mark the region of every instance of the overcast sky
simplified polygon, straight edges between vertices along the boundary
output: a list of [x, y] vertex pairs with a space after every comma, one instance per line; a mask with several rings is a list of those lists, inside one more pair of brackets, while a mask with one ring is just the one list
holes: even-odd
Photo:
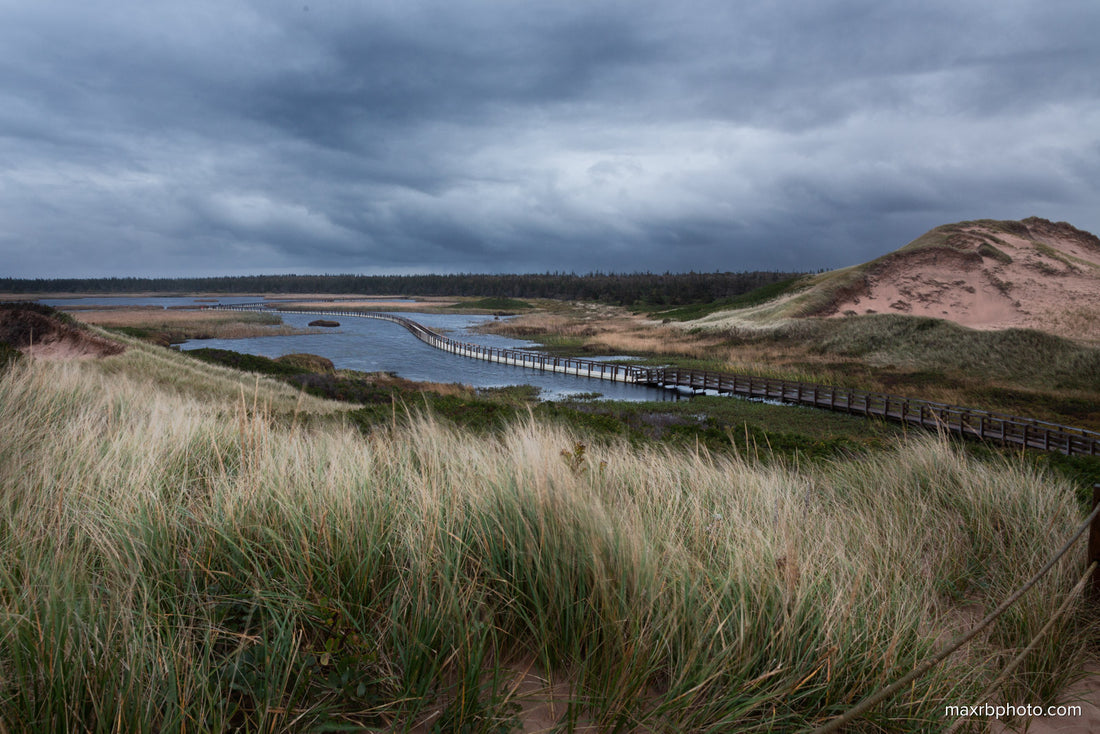
[[1100, 232], [1100, 2], [1045, 0], [602, 1], [228, 0], [0, 0], [0, 275], [19, 277], [148, 276], [284, 273], [801, 270], [847, 266], [894, 250], [939, 224], [977, 218], [1018, 219], [1035, 215]]

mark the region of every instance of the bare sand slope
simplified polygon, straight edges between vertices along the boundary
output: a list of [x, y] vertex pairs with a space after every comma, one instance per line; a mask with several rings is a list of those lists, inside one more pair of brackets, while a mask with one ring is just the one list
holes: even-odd
[[980, 221], [941, 226], [907, 246], [865, 266], [861, 285], [850, 289], [828, 309], [832, 314], [901, 313], [942, 318], [973, 328], [990, 329], [1013, 327], [1035, 328], [1072, 338], [1100, 339], [1100, 238], [1066, 224], [1032, 218], [1017, 222]]

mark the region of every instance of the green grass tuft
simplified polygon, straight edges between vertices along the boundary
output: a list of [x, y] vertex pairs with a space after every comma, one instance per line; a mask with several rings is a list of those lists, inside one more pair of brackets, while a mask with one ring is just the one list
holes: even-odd
[[983, 242], [978, 248], [978, 253], [983, 257], [991, 258], [1003, 264], [1010, 264], [1013, 260], [1009, 255], [988, 242]]

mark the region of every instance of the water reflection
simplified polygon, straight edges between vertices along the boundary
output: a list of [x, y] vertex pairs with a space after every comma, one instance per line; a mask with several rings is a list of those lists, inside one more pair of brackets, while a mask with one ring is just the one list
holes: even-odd
[[[381, 320], [339, 316], [340, 327], [320, 334], [229, 339], [192, 340], [181, 346], [185, 350], [206, 347], [226, 349], [273, 358], [299, 352], [318, 354], [329, 358], [337, 368], [372, 372], [381, 371], [392, 372], [409, 380], [464, 384], [480, 388], [531, 385], [539, 387], [542, 400], [554, 400], [576, 395], [598, 393], [605, 399], [636, 401], [676, 400], [679, 396], [675, 391], [546, 372], [452, 355], [424, 344], [399, 325]], [[475, 332], [471, 328], [493, 317], [483, 315], [403, 313], [407, 316], [454, 339], [489, 346], [524, 349], [533, 346], [531, 342]], [[284, 323], [305, 328], [317, 315], [282, 312]]]

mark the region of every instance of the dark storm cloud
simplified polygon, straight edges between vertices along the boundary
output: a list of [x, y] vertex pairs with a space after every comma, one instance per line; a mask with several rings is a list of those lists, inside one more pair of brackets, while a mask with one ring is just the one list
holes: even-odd
[[1100, 231], [1100, 53], [1093, 41], [1100, 9], [1081, 2], [834, 2], [778, 3], [204, 2], [21, 3], [0, 1], [0, 251], [5, 273], [16, 276], [286, 272], [798, 269], [840, 266], [876, 257], [940, 224], [961, 219], [1042, 216]]

